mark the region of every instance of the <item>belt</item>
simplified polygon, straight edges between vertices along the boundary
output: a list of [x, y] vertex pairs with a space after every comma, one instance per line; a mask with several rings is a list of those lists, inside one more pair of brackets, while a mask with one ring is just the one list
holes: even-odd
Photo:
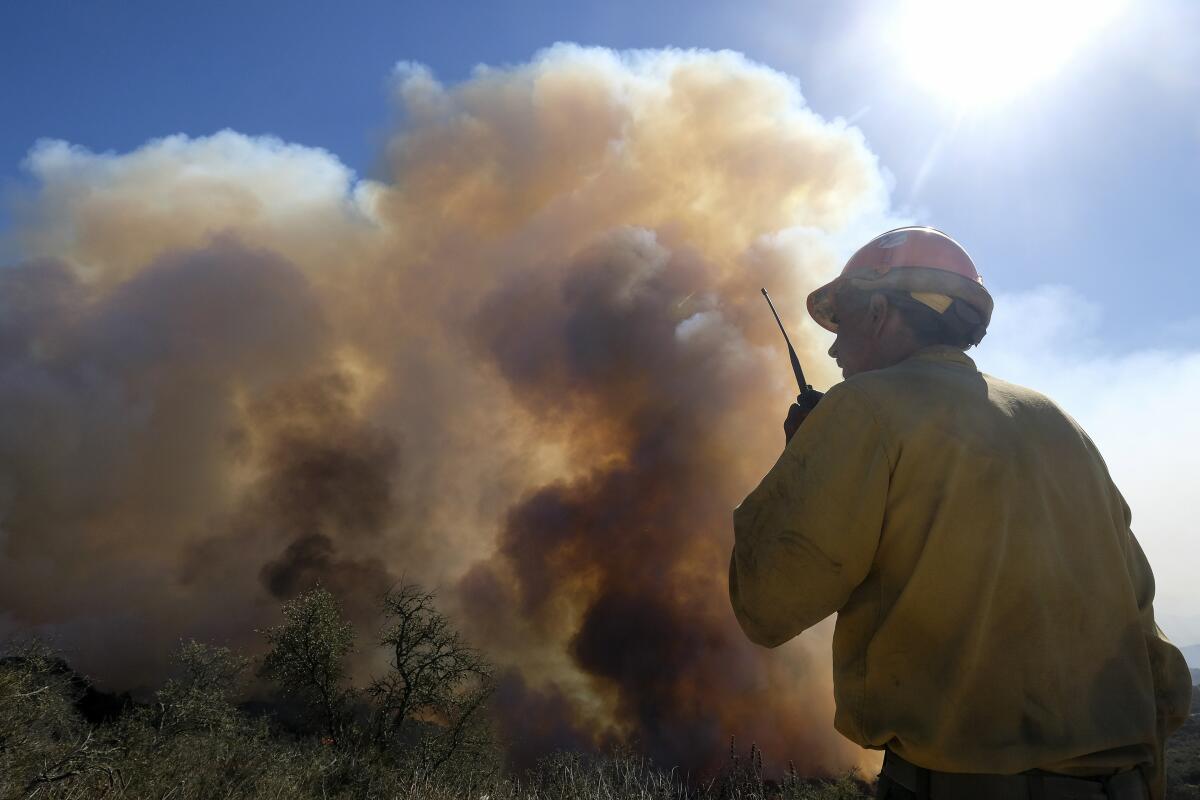
[[882, 775], [915, 794], [919, 800], [1149, 800], [1149, 791], [1141, 772], [1135, 769], [1093, 779], [1077, 778], [1035, 770], [1015, 775], [952, 773], [932, 771], [914, 765], [888, 750], [885, 755]]

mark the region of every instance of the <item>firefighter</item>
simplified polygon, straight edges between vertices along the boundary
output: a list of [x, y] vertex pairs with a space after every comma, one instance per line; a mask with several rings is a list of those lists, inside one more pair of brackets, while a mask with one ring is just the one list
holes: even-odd
[[1163, 798], [1165, 739], [1187, 718], [1192, 684], [1185, 660], [1154, 623], [1152, 570], [1130, 527], [1130, 512], [1094, 443], [1075, 421], [1042, 394], [981, 373], [965, 352], [984, 338], [993, 302], [967, 252], [950, 237], [930, 227], [907, 227], [881, 234], [853, 255], [838, 278], [810, 294], [808, 308], [815, 321], [838, 335], [829, 352], [845, 375], [807, 415], [794, 405], [784, 425], [789, 441], [774, 467], [734, 512], [735, 541], [728, 582], [734, 612], [748, 638], [774, 648], [837, 611], [833, 648], [837, 730], [862, 747], [886, 750], [877, 796], [897, 798]]

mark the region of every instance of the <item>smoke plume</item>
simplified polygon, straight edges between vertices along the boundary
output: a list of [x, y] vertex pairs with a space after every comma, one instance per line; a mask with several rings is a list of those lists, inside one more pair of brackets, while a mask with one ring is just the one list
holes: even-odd
[[782, 444], [781, 420], [793, 391], [780, 336], [758, 290], [770, 287], [818, 383], [824, 346], [802, 314], [804, 294], [836, 266], [847, 244], [878, 230], [888, 209], [883, 177], [857, 130], [809, 111], [793, 80], [732, 53], [652, 51], [623, 54], [559, 44], [519, 67], [480, 68], [463, 84], [445, 87], [420, 65], [400, 64], [393, 85], [400, 119], [374, 180], [358, 180], [328, 152], [225, 131], [206, 138], [165, 137], [126, 154], [96, 154], [59, 142], [39, 142], [27, 161], [37, 187], [20, 200], [14, 245], [23, 256], [0, 274], [0, 631], [42, 631], [65, 643], [85, 670], [123, 687], [155, 681], [173, 641], [183, 635], [253, 648], [254, 630], [274, 623], [279, 602], [319, 580], [334, 589], [363, 627], [378, 593], [402, 576], [438, 590], [443, 606], [503, 670], [495, 707], [517, 762], [554, 748], [633, 744], [669, 764], [712, 765], [734, 736], [802, 769], [840, 769], [861, 756], [832, 732], [827, 631], [768, 653], [746, 642], [731, 615], [725, 587], [733, 508], [769, 467]]

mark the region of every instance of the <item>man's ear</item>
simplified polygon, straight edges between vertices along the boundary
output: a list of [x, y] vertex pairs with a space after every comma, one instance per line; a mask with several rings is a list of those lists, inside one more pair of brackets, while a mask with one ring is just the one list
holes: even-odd
[[867, 322], [874, 337], [879, 337], [883, 330], [888, 316], [889, 304], [887, 298], [881, 293], [875, 293], [870, 298], [867, 309]]

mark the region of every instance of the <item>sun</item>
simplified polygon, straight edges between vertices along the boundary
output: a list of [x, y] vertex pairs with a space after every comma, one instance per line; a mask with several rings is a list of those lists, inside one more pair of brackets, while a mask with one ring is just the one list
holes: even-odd
[[900, 17], [894, 40], [908, 75], [924, 89], [961, 108], [968, 109], [999, 105], [1015, 98], [1056, 74], [1096, 33], [1116, 20], [1126, 0], [908, 0]]

